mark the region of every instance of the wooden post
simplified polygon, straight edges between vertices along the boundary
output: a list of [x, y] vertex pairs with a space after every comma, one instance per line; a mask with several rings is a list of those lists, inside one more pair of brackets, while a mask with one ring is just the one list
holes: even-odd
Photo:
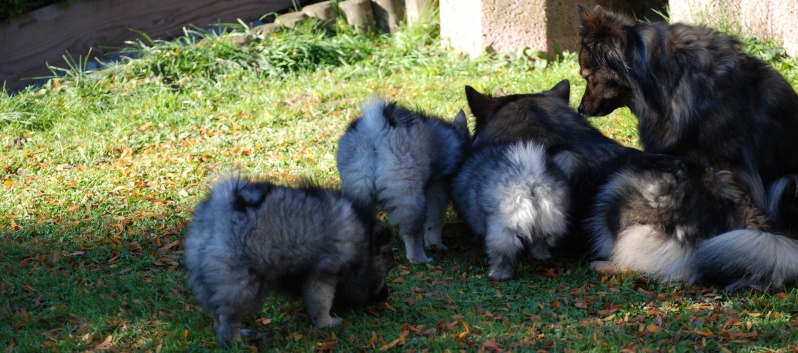
[[356, 27], [363, 32], [370, 32], [374, 30], [375, 26], [375, 20], [370, 0], [346, 0], [339, 2], [339, 6], [346, 16], [349, 24]]
[[372, 8], [377, 26], [377, 28], [386, 33], [393, 33], [397, 31], [399, 24], [404, 18], [404, 8], [402, 0], [372, 0]]

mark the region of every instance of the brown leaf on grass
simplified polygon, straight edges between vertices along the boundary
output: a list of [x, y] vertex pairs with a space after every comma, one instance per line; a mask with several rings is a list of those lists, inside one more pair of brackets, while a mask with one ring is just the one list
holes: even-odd
[[714, 337], [715, 335], [713, 332], [708, 329], [703, 329], [705, 330], [694, 330], [693, 333], [697, 334], [704, 337]]
[[167, 251], [176, 246], [181, 243], [180, 242], [179, 240], [176, 240], [158, 249], [158, 252], [163, 252]]
[[98, 344], [93, 348], [96, 350], [107, 350], [111, 348], [112, 347], [111, 342], [114, 336], [110, 335], [106, 337], [104, 341]]
[[314, 346], [314, 351], [324, 352], [333, 351], [334, 351], [335, 345], [337, 343], [334, 339], [332, 340], [325, 340], [317, 343], [315, 347]]
[[409, 333], [408, 329], [403, 331], [401, 331], [399, 337], [391, 342], [384, 345], [380, 348], [380, 351], [385, 351], [398, 345], [406, 345], [405, 338]]
[[396, 309], [387, 302], [385, 301], [382, 302], [378, 304], [378, 308], [381, 310], [389, 310], [394, 312], [398, 311]]
[[493, 339], [489, 339], [482, 343], [482, 350], [488, 352], [505, 352], [505, 350], [500, 347], [497, 342]]
[[25, 313], [20, 321], [14, 323], [11, 325], [15, 328], [21, 328], [27, 325], [29, 318], [27, 313]]
[[19, 226], [13, 219], [11, 220], [10, 221], [10, 229], [12, 232], [15, 231], [19, 230], [23, 227]]

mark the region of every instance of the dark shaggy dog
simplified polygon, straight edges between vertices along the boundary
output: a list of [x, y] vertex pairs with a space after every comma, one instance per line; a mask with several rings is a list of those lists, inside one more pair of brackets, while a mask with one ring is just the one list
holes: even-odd
[[[742, 51], [738, 40], [710, 29], [682, 24], [640, 23], [622, 15], [605, 11], [598, 6], [591, 10], [579, 6], [581, 49], [579, 57], [582, 75], [588, 83], [579, 108], [581, 113], [591, 116], [605, 115], [620, 107], [627, 106], [638, 117], [640, 141], [646, 151], [684, 157], [715, 168], [733, 171], [759, 207], [780, 204], [784, 189], [773, 190], [773, 183], [798, 171], [798, 96], [788, 82], [766, 63]], [[785, 212], [771, 209], [771, 216], [777, 217]], [[779, 221], [787, 226], [797, 219]]]
[[184, 241], [186, 265], [189, 273], [189, 284], [202, 306], [211, 313], [220, 346], [229, 346], [232, 341], [241, 341], [240, 327], [245, 317], [259, 306], [265, 291], [274, 291], [301, 299], [313, 324], [318, 328], [337, 325], [342, 319], [330, 316], [331, 307], [351, 307], [378, 302], [387, 299], [386, 274], [395, 264], [390, 241], [391, 233], [376, 220], [370, 211], [358, 211], [351, 202], [329, 191], [310, 186], [297, 189], [277, 186], [267, 182], [255, 182], [233, 176], [215, 184], [208, 198], [196, 207]]
[[591, 251], [598, 261], [593, 264], [602, 271], [639, 271], [667, 281], [715, 283], [731, 289], [743, 287], [777, 288], [798, 279], [798, 242], [787, 237], [767, 232], [772, 228], [769, 221], [738, 184], [733, 172], [706, 167], [702, 164], [674, 156], [646, 153], [620, 145], [590, 125], [586, 119], [568, 107], [568, 81], [563, 81], [549, 91], [537, 94], [524, 94], [493, 98], [467, 88], [468, 102], [477, 119], [476, 144], [486, 135], [496, 139], [526, 139], [542, 144], [567, 177], [572, 190], [574, 223], [585, 227], [589, 234]]

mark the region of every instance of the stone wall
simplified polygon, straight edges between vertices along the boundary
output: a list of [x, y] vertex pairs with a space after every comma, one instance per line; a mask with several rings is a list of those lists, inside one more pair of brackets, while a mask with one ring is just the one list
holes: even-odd
[[573, 51], [578, 49], [578, 26], [577, 3], [590, 7], [599, 4], [608, 9], [623, 12], [641, 19], [661, 20], [653, 9], [662, 10], [666, 0], [483, 0], [440, 0], [441, 35], [444, 41], [458, 50], [473, 56], [478, 56], [486, 50], [491, 51], [508, 52], [521, 47], [530, 48], [552, 54], [565, 50]]
[[798, 1], [792, 0], [670, 0], [670, 17], [673, 22], [682, 22], [696, 24], [704, 24], [715, 27], [723, 26], [740, 36], [755, 36], [759, 38], [770, 38], [781, 42], [787, 52], [791, 56], [798, 54], [798, 29], [793, 22], [798, 14]]

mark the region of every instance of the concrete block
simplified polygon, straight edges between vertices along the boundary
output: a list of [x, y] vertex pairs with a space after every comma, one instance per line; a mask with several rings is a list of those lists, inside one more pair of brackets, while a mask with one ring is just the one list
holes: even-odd
[[376, 24], [370, 0], [346, 0], [338, 3], [339, 8], [343, 11], [349, 24], [356, 27], [361, 31], [370, 32], [374, 30]]
[[376, 23], [379, 30], [386, 33], [393, 33], [397, 31], [400, 22], [404, 19], [405, 11], [402, 0], [372, 0], [372, 8]]
[[578, 19], [576, 4], [583, 4], [587, 6], [596, 6], [596, 0], [440, 0], [441, 35], [444, 41], [458, 50], [472, 56], [478, 56], [487, 49], [502, 52], [509, 52], [522, 47], [525, 47], [554, 54], [557, 50], [578, 50]]
[[305, 13], [301, 12], [294, 12], [281, 15], [276, 18], [275, 23], [284, 26], [288, 28], [293, 28], [297, 24], [304, 21], [309, 17]]
[[713, 27], [724, 27], [740, 37], [753, 36], [762, 39], [775, 39], [782, 44], [788, 55], [793, 56], [798, 55], [798, 29], [792, 21], [798, 16], [798, 2], [794, 1], [774, 0], [669, 0], [671, 21], [707, 25]]
[[324, 22], [329, 21], [333, 23], [337, 16], [337, 12], [331, 0], [318, 3], [309, 5], [303, 7], [302, 12], [306, 14], [307, 16], [312, 17]]

